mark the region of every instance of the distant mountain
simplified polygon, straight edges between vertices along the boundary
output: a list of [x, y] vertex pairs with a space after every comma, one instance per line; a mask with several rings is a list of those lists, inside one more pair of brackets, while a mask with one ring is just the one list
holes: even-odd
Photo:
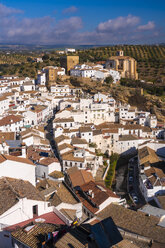
[[67, 48], [84, 49], [88, 49], [94, 47], [99, 47], [104, 45], [78, 45], [80, 46], [76, 45], [65, 44], [55, 45], [38, 45], [28, 44], [30, 45], [22, 44], [4, 44], [0, 43], [0, 50], [54, 50], [54, 49], [58, 50]]

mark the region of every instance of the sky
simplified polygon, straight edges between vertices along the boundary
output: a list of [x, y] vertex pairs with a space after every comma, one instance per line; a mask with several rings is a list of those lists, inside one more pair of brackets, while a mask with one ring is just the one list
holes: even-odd
[[69, 44], [72, 45], [102, 45], [125, 44], [146, 44], [165, 43], [165, 0], [109, 0], [27, 0], [0, 0], [0, 43], [15, 44], [30, 44], [53, 45]]

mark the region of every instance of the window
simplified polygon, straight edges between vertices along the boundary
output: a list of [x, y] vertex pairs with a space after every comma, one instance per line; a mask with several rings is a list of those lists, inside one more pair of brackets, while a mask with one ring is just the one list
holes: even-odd
[[67, 162], [65, 160], [65, 166], [67, 166]]
[[4, 234], [4, 238], [5, 237], [9, 238], [10, 236], [6, 234]]
[[38, 205], [34, 205], [33, 208], [33, 216], [38, 215]]
[[80, 163], [80, 168], [82, 168], [82, 163]]
[[72, 162], [70, 162], [70, 166], [72, 167]]
[[42, 176], [42, 178], [46, 178], [46, 173], [44, 172]]

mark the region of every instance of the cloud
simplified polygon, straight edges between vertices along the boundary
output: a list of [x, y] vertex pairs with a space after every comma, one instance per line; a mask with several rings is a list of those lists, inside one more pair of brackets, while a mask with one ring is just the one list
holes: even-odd
[[153, 30], [155, 27], [155, 23], [153, 21], [149, 21], [147, 24], [138, 26], [138, 30], [142, 31]]
[[130, 27], [132, 27], [136, 25], [140, 22], [140, 18], [135, 16], [129, 15], [127, 17], [123, 17], [121, 16], [117, 18], [108, 20], [108, 21], [100, 23], [97, 28], [98, 32], [105, 32], [116, 31], [126, 29]]
[[13, 8], [9, 8], [3, 5], [4, 10], [5, 14], [1, 15], [2, 7], [0, 4], [0, 42], [7, 43], [39, 44], [71, 44], [75, 45], [84, 44], [106, 44], [147, 43], [162, 41], [164, 41], [164, 35], [161, 30], [156, 27], [154, 23], [150, 21], [145, 25], [140, 25], [141, 21], [139, 17], [131, 15], [126, 16], [122, 16], [99, 23], [96, 28], [91, 31], [84, 31], [83, 26], [83, 22], [81, 18], [77, 16], [73, 16], [56, 21], [55, 17], [46, 16], [39, 18], [28, 18], [18, 17], [17, 14], [21, 13], [21, 11]]
[[82, 28], [82, 19], [79, 17], [71, 17], [69, 18], [58, 21], [60, 22], [57, 24], [56, 29], [62, 32], [73, 32]]
[[63, 14], [69, 14], [77, 12], [78, 8], [74, 6], [72, 6], [63, 10]]
[[80, 17], [72, 17], [61, 20], [57, 23], [54, 18], [47, 16], [39, 18], [23, 18], [21, 21], [15, 17], [12, 16], [7, 18], [5, 17], [1, 19], [0, 26], [0, 30], [1, 34], [0, 38], [0, 42], [24, 43], [27, 44], [49, 44], [72, 43], [75, 38], [75, 36], [82, 27], [82, 21]]
[[9, 7], [6, 6], [0, 3], [0, 17], [6, 16], [14, 14], [20, 14], [24, 12], [22, 10]]

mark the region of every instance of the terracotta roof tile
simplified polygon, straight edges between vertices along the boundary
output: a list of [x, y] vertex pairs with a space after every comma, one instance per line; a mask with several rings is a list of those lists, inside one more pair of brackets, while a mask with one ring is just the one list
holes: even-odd
[[165, 243], [165, 229], [159, 226], [158, 227], [159, 219], [160, 218], [151, 215], [149, 216], [139, 211], [135, 211], [128, 209], [125, 208], [119, 205], [111, 203], [110, 205], [100, 212], [97, 215], [99, 219], [104, 219], [110, 217], [112, 217], [113, 220], [117, 226], [132, 233], [141, 235], [142, 236], [150, 238], [156, 242]]
[[20, 199], [25, 197], [28, 199], [42, 201], [44, 200], [37, 189], [33, 186], [30, 182], [18, 179], [14, 179], [6, 177], [2, 177], [0, 180], [0, 215], [5, 212], [10, 208], [16, 204], [19, 200]]
[[17, 162], [24, 163], [32, 165], [36, 166], [35, 165], [33, 162], [26, 158], [19, 157], [8, 155], [0, 155], [0, 160], [1, 162], [0, 163], [5, 162], [3, 161], [9, 160]]
[[94, 181], [93, 177], [91, 173], [92, 172], [90, 172], [83, 170], [77, 170], [75, 171], [71, 172], [73, 173], [69, 173], [69, 176], [72, 183], [73, 187], [80, 186], [81, 186], [85, 183], [87, 183], [91, 181]]
[[12, 233], [12, 237], [26, 245], [26, 246], [34, 248], [42, 247], [42, 242], [46, 241], [45, 240], [45, 234], [48, 234], [48, 232], [53, 232], [60, 228], [59, 227], [59, 226], [53, 224], [43, 223], [36, 224], [38, 223], [36, 223], [31, 231], [27, 232], [26, 233], [25, 228], [21, 228], [13, 232]]
[[80, 127], [79, 129], [81, 133], [86, 132], [92, 132], [92, 131], [91, 127]]
[[160, 161], [157, 155], [154, 150], [146, 146], [138, 150], [138, 153], [140, 161], [140, 165], [144, 164], [145, 162], [156, 163]]
[[19, 116], [13, 115], [9, 115], [5, 117], [0, 120], [0, 126], [4, 126], [14, 123], [19, 122], [23, 119]]
[[44, 158], [46, 157], [41, 157], [39, 161], [39, 164], [46, 166], [48, 166], [53, 163], [59, 163], [59, 160], [56, 158], [51, 157], [53, 158], [49, 157]]

